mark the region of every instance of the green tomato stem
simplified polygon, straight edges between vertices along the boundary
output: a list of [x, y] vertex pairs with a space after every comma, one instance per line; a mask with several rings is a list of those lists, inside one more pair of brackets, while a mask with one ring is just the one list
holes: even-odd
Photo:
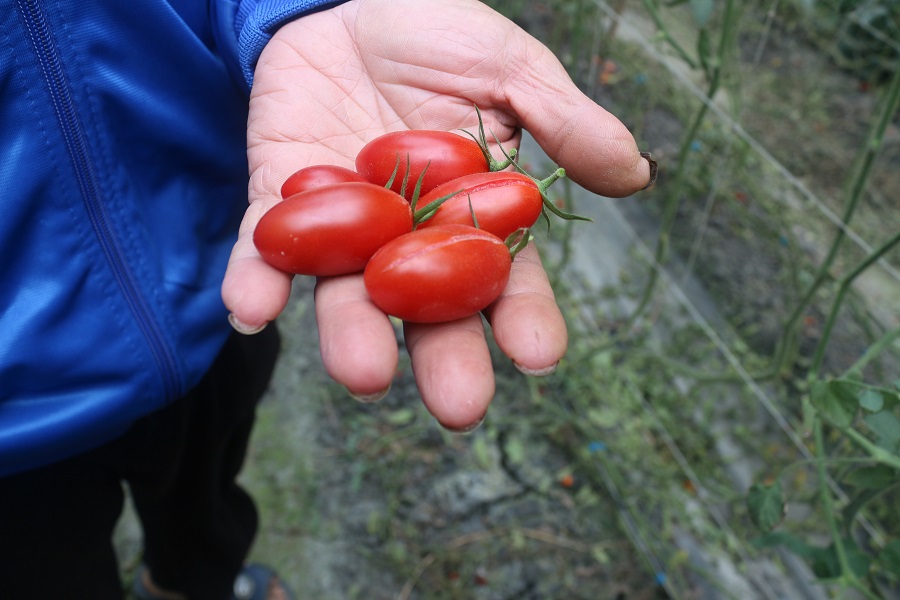
[[529, 228], [520, 228], [512, 233], [506, 238], [505, 243], [510, 251], [511, 259], [515, 259], [516, 255], [527, 246], [527, 245], [533, 238]]
[[385, 186], [386, 189], [391, 189], [399, 170], [400, 162], [400, 154], [398, 153], [395, 155], [397, 156], [394, 169], [393, 170], [390, 177], [386, 183]]
[[457, 190], [430, 202], [421, 208], [416, 208], [417, 196], [414, 196], [412, 204], [414, 219], [414, 224], [418, 224], [434, 216], [434, 215], [443, 203], [462, 192], [462, 190]]
[[478, 120], [478, 134], [477, 136], [465, 130], [460, 130], [471, 138], [476, 142], [484, 157], [490, 172], [502, 171], [512, 165], [517, 152], [515, 148], [511, 149], [509, 152], [505, 151], [497, 139], [498, 145], [506, 160], [499, 161], [494, 158], [489, 149], [486, 137], [483, 121], [480, 110], [476, 104], [474, 106]]

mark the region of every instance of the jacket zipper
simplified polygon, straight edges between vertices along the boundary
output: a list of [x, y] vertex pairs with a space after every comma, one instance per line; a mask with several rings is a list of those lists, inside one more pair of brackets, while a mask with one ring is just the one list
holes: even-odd
[[37, 57], [63, 137], [65, 145], [73, 166], [89, 220], [118, 285], [149, 347], [161, 374], [167, 402], [177, 398], [182, 393], [176, 358], [139, 288], [111, 226], [110, 220], [102, 201], [93, 164], [89, 156], [85, 135], [60, 58], [44, 13], [41, 0], [15, 0], [23, 19], [28, 35]]

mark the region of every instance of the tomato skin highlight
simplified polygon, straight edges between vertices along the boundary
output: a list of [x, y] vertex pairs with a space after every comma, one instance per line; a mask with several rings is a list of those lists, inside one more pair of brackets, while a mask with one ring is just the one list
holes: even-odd
[[322, 187], [295, 194], [275, 205], [262, 216], [254, 232], [254, 242], [262, 258], [273, 267], [289, 273], [318, 276], [338, 275], [361, 272], [372, 254], [387, 242], [412, 230], [412, 215], [409, 203], [399, 195], [383, 187], [365, 182], [347, 182]]
[[361, 149], [356, 158], [356, 169], [366, 180], [379, 185], [386, 185], [396, 167], [397, 172], [391, 189], [399, 193], [406, 173], [407, 157], [410, 165], [405, 197], [411, 199], [417, 180], [427, 166], [419, 194], [424, 194], [440, 184], [463, 175], [489, 171], [489, 165], [478, 144], [473, 140], [451, 132], [431, 130], [407, 130], [387, 133], [371, 140]]
[[368, 263], [364, 272], [364, 283], [372, 302], [385, 313], [410, 322], [431, 323], [451, 321], [478, 313], [498, 298], [508, 282], [512, 262], [509, 250], [501, 239], [488, 232], [465, 225], [452, 224], [417, 230], [394, 239], [376, 252]]
[[333, 184], [348, 182], [365, 182], [366, 180], [362, 175], [350, 169], [334, 165], [314, 165], [300, 169], [295, 172], [285, 180], [280, 191], [281, 197], [285, 199], [297, 193]]
[[531, 228], [541, 215], [543, 207], [543, 200], [537, 184], [529, 177], [517, 172], [490, 172], [463, 176], [440, 185], [419, 199], [416, 209], [424, 209], [428, 203], [458, 191], [456, 195], [443, 203], [432, 217], [418, 224], [418, 229], [453, 223], [473, 225], [472, 211], [477, 219], [479, 228], [494, 234], [504, 240], [515, 231], [524, 228]]

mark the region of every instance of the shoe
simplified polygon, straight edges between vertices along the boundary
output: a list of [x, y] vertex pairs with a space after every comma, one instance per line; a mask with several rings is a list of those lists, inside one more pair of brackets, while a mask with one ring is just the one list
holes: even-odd
[[[258, 564], [251, 564], [245, 566], [235, 579], [232, 594], [229, 600], [266, 600], [269, 588], [273, 579], [279, 578], [271, 568]], [[133, 595], [136, 600], [163, 600], [158, 596], [150, 592], [144, 584], [143, 573], [146, 567], [142, 564], [135, 573], [133, 587]], [[279, 579], [279, 583], [287, 600], [294, 600], [294, 596], [283, 580]]]
[[266, 600], [269, 588], [273, 580], [277, 578], [286, 600], [294, 600], [294, 596], [282, 579], [270, 568], [259, 564], [251, 564], [244, 567], [235, 580], [231, 600]]

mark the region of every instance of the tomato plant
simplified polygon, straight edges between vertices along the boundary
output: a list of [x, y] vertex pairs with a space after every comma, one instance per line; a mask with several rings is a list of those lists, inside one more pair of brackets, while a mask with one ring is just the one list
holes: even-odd
[[346, 274], [362, 271], [372, 254], [385, 243], [412, 230], [412, 211], [408, 202], [394, 191], [366, 182], [345, 182], [326, 186], [295, 194], [275, 205], [262, 216], [254, 232], [254, 242], [261, 256], [269, 264], [288, 273], [321, 276]]
[[508, 282], [512, 262], [510, 250], [500, 238], [488, 232], [467, 225], [451, 224], [417, 230], [394, 239], [376, 252], [365, 268], [364, 281], [368, 294], [375, 305], [385, 313], [407, 321], [428, 323], [451, 321], [479, 312], [498, 298]]
[[334, 165], [313, 165], [300, 169], [289, 176], [283, 184], [280, 191], [282, 198], [287, 198], [297, 193], [328, 185], [346, 182], [366, 182], [365, 178], [353, 170]]
[[489, 163], [481, 147], [476, 141], [451, 132], [428, 130], [409, 130], [388, 133], [371, 140], [361, 149], [356, 158], [356, 171], [370, 182], [384, 186], [393, 178], [391, 189], [398, 193], [405, 187], [404, 194], [407, 199], [411, 199], [415, 184], [424, 171], [420, 192], [424, 194], [440, 184], [463, 175], [489, 171]]
[[[419, 229], [452, 223], [475, 225], [493, 234], [504, 240], [517, 229], [531, 228], [540, 216], [543, 208], [543, 198], [541, 190], [532, 178], [518, 172], [491, 172], [463, 176], [440, 185], [419, 199], [417, 206], [422, 208], [416, 211], [416, 219], [427, 218], [418, 224]], [[449, 195], [436, 209], [429, 208], [429, 204], [440, 200]]]

